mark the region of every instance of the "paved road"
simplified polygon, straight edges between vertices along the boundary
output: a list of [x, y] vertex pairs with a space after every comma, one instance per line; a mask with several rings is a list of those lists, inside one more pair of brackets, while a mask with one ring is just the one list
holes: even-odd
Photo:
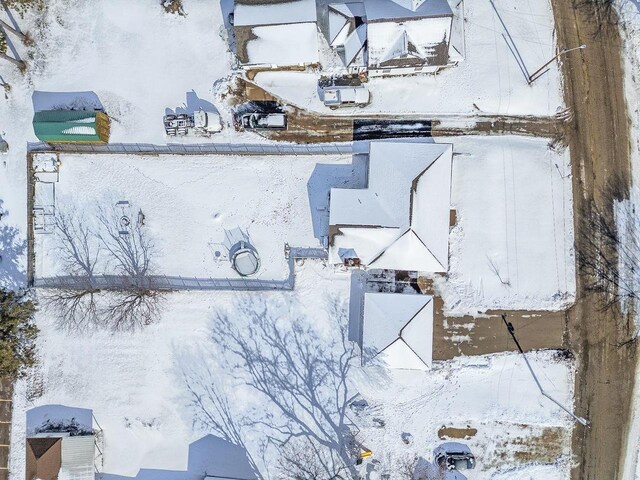
[[[329, 114], [323, 115], [308, 111], [272, 95], [250, 81], [240, 80], [241, 85], [238, 89], [236, 103], [241, 103], [248, 100], [260, 102], [269, 101], [285, 105], [288, 117], [288, 125], [286, 130], [261, 130], [256, 133], [272, 140], [305, 143], [347, 142], [351, 140], [431, 135], [440, 136], [491, 134], [514, 134], [553, 138], [557, 139], [563, 136], [565, 127], [564, 114], [560, 118], [552, 117], [478, 115], [443, 115], [429, 116], [412, 114], [398, 115], [365, 113], [350, 107], [348, 114]], [[363, 135], [363, 125], [368, 125], [367, 135]], [[413, 123], [413, 129], [408, 128]]]
[[[617, 25], [604, 25], [600, 31], [594, 21], [597, 17], [591, 9], [583, 6], [576, 8], [573, 0], [552, 0], [559, 46], [571, 47], [585, 43], [586, 49], [566, 55], [562, 64], [566, 104], [573, 108], [574, 120], [573, 127], [567, 130], [572, 160], [576, 232], [581, 222], [580, 212], [592, 201], [611, 216], [612, 212], [611, 200], [603, 196], [603, 187], [614, 174], [621, 178], [622, 190], [628, 189], [630, 178], [628, 121], [623, 91], [622, 47]], [[634, 343], [623, 347], [617, 346], [630, 336], [630, 325], [610, 311], [602, 311], [597, 297], [586, 292], [586, 278], [579, 274], [577, 285], [577, 304], [570, 310], [568, 328], [569, 344], [578, 357], [576, 380], [576, 414], [590, 418], [591, 428], [575, 427], [572, 444], [576, 463], [571, 476], [576, 480], [613, 480], [621, 476], [621, 464], [624, 453], [636, 363], [636, 347]], [[577, 236], [576, 247], [580, 251], [581, 239]]]

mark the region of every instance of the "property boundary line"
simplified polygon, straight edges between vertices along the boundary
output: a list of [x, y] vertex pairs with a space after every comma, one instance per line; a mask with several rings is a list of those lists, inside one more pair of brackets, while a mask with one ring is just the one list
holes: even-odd
[[160, 290], [239, 291], [292, 291], [295, 286], [295, 260], [314, 259], [324, 260], [328, 258], [327, 252], [323, 248], [301, 247], [293, 247], [289, 249], [288, 258], [289, 273], [285, 280], [266, 280], [250, 278], [233, 278], [191, 277], [160, 275], [155, 275], [140, 277], [135, 277], [116, 275], [74, 276], [70, 275], [49, 277], [35, 278], [33, 284], [34, 288], [43, 288], [77, 290], [95, 289], [110, 290], [124, 290], [136, 288]]
[[49, 152], [95, 154], [125, 154], [158, 155], [230, 155], [311, 155], [352, 154], [354, 150], [353, 143], [283, 144], [244, 144], [222, 143], [190, 144], [174, 144], [160, 145], [145, 143], [118, 143], [98, 144], [56, 143], [35, 142], [27, 144], [29, 153]]

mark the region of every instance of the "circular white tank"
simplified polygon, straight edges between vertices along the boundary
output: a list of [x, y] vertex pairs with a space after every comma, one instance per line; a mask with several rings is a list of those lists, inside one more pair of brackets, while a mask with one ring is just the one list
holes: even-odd
[[234, 245], [229, 252], [229, 257], [233, 267], [241, 276], [249, 276], [254, 274], [259, 270], [260, 263], [258, 255], [255, 249], [249, 244], [243, 241], [241, 241]]

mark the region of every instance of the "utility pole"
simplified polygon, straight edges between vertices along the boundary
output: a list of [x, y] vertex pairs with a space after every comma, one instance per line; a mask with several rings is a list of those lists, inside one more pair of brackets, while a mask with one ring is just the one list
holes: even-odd
[[507, 322], [506, 315], [502, 313], [502, 318], [505, 325], [516, 345], [519, 351], [523, 357], [528, 368], [536, 384], [542, 395], [550, 400], [571, 416], [576, 421], [586, 427], [588, 427], [589, 423], [587, 419], [580, 417], [576, 415], [563, 405], [544, 391], [529, 362], [522, 348], [515, 335], [515, 329], [511, 322]]
[[552, 58], [538, 69], [533, 74], [529, 75], [528, 83], [530, 85], [545, 72], [541, 72], [554, 61], [563, 55], [573, 51], [586, 48], [585, 44], [580, 45], [580, 46], [569, 49], [563, 49], [559, 52]]

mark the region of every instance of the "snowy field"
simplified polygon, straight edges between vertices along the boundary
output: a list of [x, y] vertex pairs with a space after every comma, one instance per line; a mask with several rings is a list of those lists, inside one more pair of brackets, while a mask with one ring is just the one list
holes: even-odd
[[457, 223], [450, 236], [450, 268], [446, 280], [438, 280], [445, 303], [445, 308], [453, 314], [471, 314], [488, 309], [541, 309], [556, 310], [566, 307], [575, 298], [575, 278], [570, 167], [568, 151], [558, 152], [550, 149], [547, 140], [513, 136], [493, 137], [460, 137], [442, 139], [454, 143], [454, 155], [452, 179], [452, 208], [456, 209]]
[[[151, 259], [158, 274], [178, 276], [226, 278], [237, 276], [226, 259], [217, 259], [215, 252], [226, 253], [224, 249], [225, 232], [238, 228], [247, 233], [262, 262], [256, 278], [285, 280], [290, 271], [284, 255], [285, 241], [294, 247], [321, 247], [318, 230], [327, 212], [328, 194], [332, 186], [357, 186], [362, 182], [351, 167], [352, 156], [164, 156], [102, 155], [61, 155], [59, 181], [55, 184], [55, 209], [58, 217], [72, 214], [79, 224], [89, 225], [94, 231], [98, 228], [101, 209], [111, 209], [119, 201], [128, 201], [131, 206], [127, 214], [135, 221], [141, 209], [145, 217], [143, 230], [154, 245], [154, 252]], [[63, 241], [60, 232], [36, 235], [36, 278], [68, 274], [62, 261], [59, 247]], [[97, 267], [104, 273], [112, 273], [105, 258]], [[36, 184], [36, 205], [39, 188], [48, 185]]]
[[[347, 108], [334, 112], [348, 115], [368, 113], [468, 114], [553, 115], [563, 104], [559, 70], [556, 63], [550, 64], [548, 72], [529, 86], [523, 70], [530, 75], [556, 54], [552, 11], [549, 1], [494, 0], [496, 11], [489, 0], [464, 1], [465, 19], [465, 57], [457, 66], [446, 69], [435, 75], [423, 75], [371, 79], [368, 85], [372, 95], [372, 104], [365, 108]], [[315, 111], [330, 112], [321, 102], [317, 89], [318, 75], [311, 73], [279, 72], [265, 72], [256, 75], [256, 82], [265, 89], [295, 104]]]
[[[91, 408], [105, 435], [104, 473], [134, 477], [141, 468], [173, 470], [174, 474], [186, 470], [188, 444], [215, 430], [201, 422], [203, 410], [194, 403], [188, 385], [204, 396], [203, 385], [213, 385], [231, 400], [231, 408], [236, 418], [274, 411], [268, 399], [250, 389], [224, 368], [226, 358], [211, 340], [212, 330], [219, 328], [218, 312], [231, 310], [231, 320], [241, 326], [243, 320], [236, 307], [252, 308], [246, 294], [216, 293], [178, 293], [168, 296], [159, 322], [139, 332], [117, 334], [101, 331], [72, 334], [59, 331], [46, 308], [38, 312], [40, 365], [30, 379], [18, 383], [15, 397], [11, 463], [13, 479], [23, 478], [25, 411], [34, 406], [55, 403]], [[539, 394], [520, 356], [511, 353], [436, 364], [433, 372], [388, 371], [379, 367], [352, 367], [348, 376], [349, 391], [370, 405], [361, 413], [347, 411], [360, 430], [359, 440], [374, 452], [374, 458], [382, 462], [378, 468], [388, 468], [409, 455], [417, 455], [429, 463], [432, 449], [440, 443], [437, 433], [442, 425], [477, 428], [477, 433], [469, 442], [479, 461], [471, 479], [542, 478], [551, 480], [568, 478], [569, 418]], [[347, 299], [349, 284], [347, 275], [334, 273], [319, 263], [308, 261], [299, 270], [296, 292], [258, 295], [261, 307], [284, 328], [293, 321], [314, 333], [301, 336], [302, 343], [311, 342], [324, 357], [342, 353], [341, 346], [330, 341], [339, 335], [336, 320], [328, 308], [329, 302]], [[530, 355], [532, 364], [549, 393], [568, 405], [572, 404], [572, 365], [555, 359], [553, 351]], [[548, 447], [553, 458], [546, 467], [518, 459], [517, 451], [531, 452], [544, 428], [561, 433]], [[254, 457], [266, 430], [251, 428], [243, 436], [248, 450]], [[274, 469], [274, 452], [267, 451], [266, 465]], [[401, 433], [412, 434], [410, 445], [403, 444]], [[374, 427], [373, 418], [383, 419], [385, 428]], [[202, 383], [187, 383], [184, 378], [200, 378]]]
[[[24, 18], [17, 17], [20, 27], [35, 40], [33, 48], [27, 49], [12, 37], [17, 49], [29, 65], [24, 75], [5, 61], [0, 69], [0, 76], [12, 87], [6, 99], [0, 102], [0, 118], [12, 120], [1, 123], [0, 133], [10, 146], [10, 153], [0, 156], [0, 205], [7, 213], [2, 220], [3, 239], [11, 235], [12, 267], [11, 277], [2, 272], [0, 283], [14, 286], [25, 281], [26, 213], [26, 164], [27, 142], [37, 141], [31, 124], [35, 107], [32, 98], [34, 91], [55, 92], [94, 91], [113, 120], [111, 127], [111, 142], [137, 142], [166, 143], [162, 121], [166, 109], [195, 109], [209, 101], [219, 108], [225, 127], [214, 139], [219, 142], [255, 142], [260, 138], [252, 134], [240, 134], [228, 125], [231, 121], [230, 110], [221, 107], [214, 84], [229, 77], [231, 63], [220, 4], [195, 0], [185, 1], [187, 17], [165, 14], [157, 1], [100, 0], [89, 2], [78, 0], [47, 0], [44, 13], [28, 11]], [[204, 141], [200, 138], [189, 141]]]

